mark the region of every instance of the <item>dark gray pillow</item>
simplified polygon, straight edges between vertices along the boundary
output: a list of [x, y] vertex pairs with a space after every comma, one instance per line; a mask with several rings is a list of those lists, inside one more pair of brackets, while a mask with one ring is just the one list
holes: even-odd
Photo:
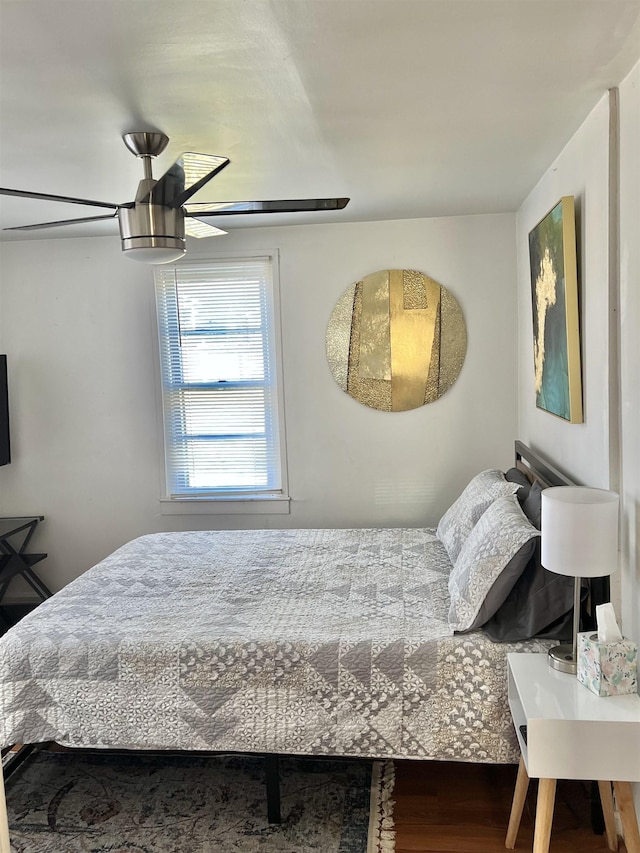
[[505, 472], [505, 479], [510, 482], [517, 484], [519, 488], [516, 494], [521, 506], [527, 497], [531, 487], [531, 482], [524, 473], [514, 466]]
[[531, 486], [528, 494], [522, 504], [523, 511], [531, 523], [539, 530], [541, 529], [541, 494], [543, 489], [538, 482], [534, 482]]
[[505, 642], [525, 640], [535, 637], [561, 639], [571, 634], [574, 582], [573, 578], [550, 572], [543, 568], [540, 561], [540, 544], [539, 539], [535, 544], [534, 554], [502, 604], [491, 618], [483, 625], [483, 631], [495, 642]]

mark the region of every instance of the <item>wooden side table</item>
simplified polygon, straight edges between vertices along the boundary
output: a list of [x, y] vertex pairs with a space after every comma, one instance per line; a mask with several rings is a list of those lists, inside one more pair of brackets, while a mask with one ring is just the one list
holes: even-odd
[[573, 676], [550, 668], [545, 654], [508, 654], [508, 689], [510, 709], [521, 749], [521, 757], [505, 845], [509, 849], [514, 849], [530, 778], [539, 778], [539, 784], [535, 823], [533, 853], [548, 853], [550, 840], [557, 779], [597, 780], [602, 801], [607, 842], [610, 850], [618, 849], [611, 785], [615, 793], [628, 853], [640, 853], [640, 839], [631, 783], [640, 781], [640, 698], [637, 694], [599, 698]]

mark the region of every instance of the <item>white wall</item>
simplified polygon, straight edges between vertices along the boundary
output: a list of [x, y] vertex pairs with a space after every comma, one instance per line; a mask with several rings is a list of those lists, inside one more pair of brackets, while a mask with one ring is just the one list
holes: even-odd
[[[118, 237], [11, 242], [0, 246], [0, 350], [9, 357], [13, 463], [0, 469], [0, 515], [41, 513], [47, 517], [33, 545], [50, 553], [42, 572], [55, 590], [132, 537], [157, 530], [221, 527], [434, 525], [471, 475], [483, 467], [510, 465], [516, 433], [516, 312], [515, 217], [500, 215], [389, 222], [248, 229], [192, 246], [189, 254], [276, 248], [280, 249], [283, 356], [291, 515], [169, 517], [160, 515], [160, 463], [152, 270], [120, 256]], [[381, 413], [360, 405], [336, 386], [325, 358], [325, 331], [333, 306], [346, 287], [368, 273], [385, 268], [419, 268], [449, 289], [461, 304], [468, 326], [468, 354], [458, 382], [437, 402], [410, 412]]]
[[621, 365], [621, 396], [623, 524], [622, 613], [625, 631], [636, 640], [640, 641], [640, 364], [640, 107], [640, 62], [619, 87], [620, 109], [620, 341]]
[[[609, 298], [608, 293], [608, 96], [600, 102], [524, 202], [517, 214], [519, 317], [519, 433], [523, 440], [545, 452], [548, 457], [575, 479], [587, 485], [609, 488], [608, 325]], [[579, 276], [581, 292], [581, 324], [584, 424], [570, 424], [536, 407], [534, 383], [532, 313], [528, 235], [531, 230], [563, 196], [575, 196]]]

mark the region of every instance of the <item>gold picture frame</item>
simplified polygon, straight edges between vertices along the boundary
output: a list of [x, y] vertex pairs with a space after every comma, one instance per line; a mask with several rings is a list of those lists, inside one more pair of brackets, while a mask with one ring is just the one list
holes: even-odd
[[537, 407], [572, 424], [583, 422], [580, 330], [574, 196], [564, 196], [529, 233], [529, 252], [532, 296], [535, 390]]

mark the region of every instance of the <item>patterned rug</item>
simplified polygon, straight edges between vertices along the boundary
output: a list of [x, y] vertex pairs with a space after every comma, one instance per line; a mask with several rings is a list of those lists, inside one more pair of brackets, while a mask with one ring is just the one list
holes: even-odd
[[280, 760], [282, 825], [269, 825], [266, 818], [266, 801], [263, 760], [256, 756], [132, 755], [40, 752], [26, 762], [7, 783], [7, 800], [13, 853], [234, 853], [394, 853], [394, 838], [391, 795], [394, 779], [393, 763], [353, 760], [290, 758]]

